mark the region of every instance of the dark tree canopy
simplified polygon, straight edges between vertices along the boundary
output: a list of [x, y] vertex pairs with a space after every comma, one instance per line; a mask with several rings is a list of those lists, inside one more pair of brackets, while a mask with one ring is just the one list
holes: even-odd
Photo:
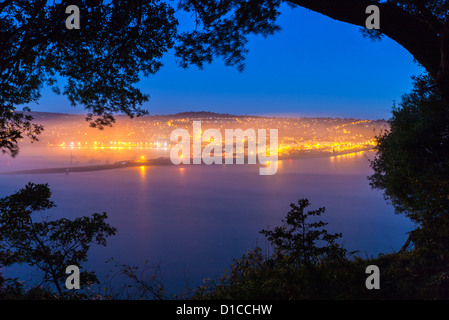
[[[51, 192], [48, 185], [28, 183], [25, 187], [16, 193], [0, 199], [0, 266], [9, 266], [15, 264], [27, 264], [36, 268], [42, 272], [43, 276], [41, 286], [50, 284], [57, 289], [58, 295], [63, 296], [65, 292], [66, 267], [70, 265], [79, 266], [87, 260], [87, 254], [92, 244], [106, 245], [106, 238], [115, 234], [117, 230], [104, 221], [108, 218], [106, 213], [101, 214], [95, 213], [90, 217], [81, 217], [70, 220], [66, 219], [50, 220], [43, 215], [44, 211], [55, 207], [54, 203], [50, 200]], [[80, 282], [87, 284], [99, 281], [93, 272], [81, 271]]]
[[324, 259], [331, 259], [342, 260], [346, 257], [348, 252], [335, 241], [343, 235], [341, 233], [331, 234], [323, 228], [328, 224], [322, 221], [313, 220], [313, 218], [319, 217], [326, 212], [324, 207], [314, 210], [305, 212], [306, 208], [311, 205], [308, 199], [304, 198], [294, 203], [290, 204], [291, 209], [284, 220], [281, 221], [285, 224], [272, 230], [262, 230], [261, 233], [264, 234], [274, 247], [276, 259], [281, 259], [285, 263], [292, 263], [296, 265], [304, 265], [308, 267], [316, 265]]
[[[174, 47], [180, 65], [184, 67], [191, 64], [201, 67], [215, 56], [221, 56], [228, 65], [237, 65], [242, 68], [245, 51], [246, 36], [251, 33], [270, 34], [277, 30], [273, 23], [278, 14], [279, 1], [185, 1], [177, 2], [154, 0], [136, 0], [113, 1], [85, 0], [56, 1], [42, 0], [0, 0], [0, 150], [16, 155], [18, 151], [17, 141], [25, 135], [35, 140], [42, 128], [31, 124], [32, 118], [21, 113], [14, 112], [18, 106], [37, 101], [44, 85], [50, 85], [55, 92], [64, 94], [75, 105], [81, 105], [86, 108], [91, 125], [101, 128], [114, 122], [114, 114], [123, 113], [131, 117], [144, 115], [148, 112], [140, 107], [149, 97], [137, 88], [141, 75], [147, 76], [158, 71], [161, 66], [161, 58], [166, 51]], [[178, 32], [175, 10], [184, 10], [191, 13], [197, 27], [189, 32]], [[68, 15], [64, 11], [68, 5], [78, 5], [81, 13], [81, 29], [69, 30], [64, 26]], [[62, 90], [57, 85], [57, 76], [67, 82]]]
[[389, 121], [391, 129], [378, 137], [377, 155], [371, 163], [374, 173], [370, 178], [372, 187], [383, 190], [385, 196], [394, 206], [397, 212], [406, 214], [411, 220], [419, 225], [428, 224], [438, 218], [449, 215], [449, 108], [442, 100], [431, 77], [427, 75], [415, 78], [415, 86], [412, 92], [404, 96], [399, 106], [393, 110], [393, 116]]
[[[40, 0], [0, 0], [0, 149], [13, 155], [18, 153], [17, 141], [25, 135], [35, 140], [42, 128], [31, 123], [31, 117], [15, 112], [17, 108], [38, 100], [42, 87], [47, 85], [68, 98], [73, 105], [81, 105], [86, 108], [91, 125], [101, 128], [114, 123], [114, 114], [123, 113], [132, 117], [147, 114], [141, 105], [150, 98], [147, 94], [141, 92], [137, 86], [141, 76], [147, 76], [158, 71], [161, 66], [161, 57], [172, 48], [181, 67], [192, 65], [202, 67], [218, 56], [228, 65], [243, 69], [247, 38], [250, 34], [271, 35], [280, 29], [276, 22], [282, 0], [183, 0], [173, 1], [151, 0], [125, 0], [121, 1], [81, 0], [60, 1]], [[449, 24], [447, 17], [449, 1], [400, 0], [396, 1], [364, 0], [293, 0], [285, 2], [318, 12], [337, 20], [353, 24], [365, 28], [366, 7], [373, 4], [379, 6], [381, 14], [381, 29], [372, 35], [383, 34], [393, 39], [409, 51], [434, 79], [444, 99], [449, 102]], [[70, 5], [78, 5], [81, 13], [81, 28], [77, 30], [67, 30], [64, 23], [68, 16], [64, 10]], [[177, 11], [187, 12], [194, 21], [193, 30], [178, 27]], [[65, 84], [62, 89], [57, 84], [56, 79], [63, 79]]]
[[415, 85], [412, 92], [404, 96], [399, 106], [393, 110], [393, 115], [390, 121], [390, 129], [378, 137], [377, 156], [370, 162], [374, 172], [369, 178], [372, 187], [383, 190], [385, 198], [391, 202], [395, 208], [397, 213], [405, 214], [416, 225], [416, 229], [409, 232], [409, 237], [400, 252], [405, 252], [412, 244], [419, 259], [424, 259], [422, 264], [431, 264], [433, 268], [447, 268], [449, 247], [449, 105], [442, 100], [434, 81], [429, 75], [423, 75], [415, 78]]
[[[62, 77], [67, 83], [62, 91], [74, 105], [81, 104], [88, 110], [92, 125], [101, 127], [113, 123], [113, 113], [125, 113], [131, 116], [140, 115], [146, 113], [139, 106], [149, 98], [135, 86], [139, 79], [140, 72], [146, 75], [155, 73], [161, 65], [160, 59], [165, 51], [173, 45], [177, 22], [173, 16], [174, 10], [163, 1], [52, 1], [40, 0], [30, 1], [0, 1], [0, 135], [0, 148], [13, 154], [17, 153], [16, 143], [23, 131], [33, 138], [39, 129], [28, 125], [31, 119], [23, 117], [18, 119], [11, 118], [11, 111], [18, 105], [22, 105], [38, 100], [42, 85], [51, 85], [56, 92], [61, 92], [56, 82], [56, 76]], [[65, 12], [67, 5], [78, 5], [82, 10], [82, 27], [78, 30], [68, 30], [64, 24], [68, 16]]]
[[449, 1], [445, 0], [292, 0], [291, 2], [298, 5], [323, 14], [337, 20], [356, 25], [365, 28], [367, 15], [363, 14], [369, 5], [375, 5], [379, 7], [380, 13], [380, 33], [392, 39], [409, 51], [413, 56], [427, 71], [435, 81], [444, 99], [449, 102], [449, 22], [448, 18], [449, 8]]
[[[359, 26], [365, 29], [367, 16], [366, 8], [371, 5], [377, 5], [380, 10], [380, 30], [368, 31], [372, 36], [377, 37], [384, 35], [392, 39], [409, 51], [413, 56], [427, 71], [435, 81], [444, 99], [449, 102], [449, 1], [445, 0], [291, 0], [286, 2], [296, 6], [300, 6], [325, 15], [336, 20]], [[255, 29], [251, 29], [252, 33], [262, 26], [266, 32], [277, 30], [275, 23], [281, 1], [269, 0], [251, 1], [250, 11], [234, 23], [234, 19], [227, 22], [237, 33], [244, 35], [247, 30], [247, 25], [251, 25], [251, 19], [256, 19]], [[185, 0], [186, 6], [196, 13], [206, 30], [220, 19], [227, 17], [230, 12], [240, 4], [247, 1], [191, 0]], [[198, 37], [194, 39], [201, 44], [202, 38]], [[246, 12], [238, 8], [235, 12]], [[203, 54], [203, 58], [209, 57]], [[262, 23], [265, 18], [266, 24]]]

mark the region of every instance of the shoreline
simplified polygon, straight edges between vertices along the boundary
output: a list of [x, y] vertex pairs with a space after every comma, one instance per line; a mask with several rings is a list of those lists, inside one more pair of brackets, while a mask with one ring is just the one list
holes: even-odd
[[[163, 157], [144, 161], [139, 160], [135, 161], [123, 161], [112, 164], [93, 165], [83, 166], [69, 166], [53, 168], [49, 168], [33, 169], [5, 172], [0, 173], [0, 175], [11, 175], [34, 174], [67, 174], [79, 172], [88, 172], [120, 169], [134, 167], [161, 166], [169, 166], [167, 165], [175, 166], [171, 161], [169, 157]], [[299, 159], [331, 157], [355, 153], [374, 151], [373, 148], [363, 148], [349, 151], [333, 152], [299, 152], [287, 155], [279, 156], [278, 161]], [[204, 163], [200, 164], [204, 166]]]

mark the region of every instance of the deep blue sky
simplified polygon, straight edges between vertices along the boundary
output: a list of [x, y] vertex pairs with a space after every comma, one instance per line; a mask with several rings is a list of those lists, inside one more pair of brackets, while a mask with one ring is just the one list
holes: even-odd
[[[374, 42], [363, 37], [358, 27], [336, 21], [319, 14], [300, 8], [292, 9], [284, 5], [279, 21], [281, 32], [267, 38], [252, 36], [248, 44], [249, 52], [247, 57], [245, 72], [239, 73], [234, 67], [226, 67], [221, 60], [217, 60], [203, 70], [198, 70], [195, 66], [185, 70], [177, 66], [171, 52], [164, 59], [164, 66], [156, 75], [142, 79], [139, 87], [146, 93], [150, 94], [151, 100], [143, 106], [153, 114], [167, 114], [186, 111], [208, 111], [239, 114], [354, 117], [355, 118], [377, 119], [390, 117], [393, 101], [399, 102], [403, 94], [411, 90], [411, 76], [421, 73], [423, 69], [413, 62], [413, 57], [403, 48], [388, 38], [384, 38], [381, 42]], [[46, 88], [38, 105], [31, 105], [32, 111], [44, 111], [74, 113], [84, 113], [83, 106], [72, 107], [64, 96], [56, 96]]]

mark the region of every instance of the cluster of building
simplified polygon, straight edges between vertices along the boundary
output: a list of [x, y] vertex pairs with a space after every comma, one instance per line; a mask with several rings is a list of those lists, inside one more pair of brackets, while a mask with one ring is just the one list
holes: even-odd
[[343, 153], [368, 149], [375, 146], [375, 137], [388, 129], [388, 123], [384, 120], [365, 120], [342, 118], [312, 118], [240, 116], [202, 112], [189, 112], [166, 116], [148, 116], [130, 119], [124, 116], [118, 116], [115, 124], [102, 130], [89, 127], [83, 116], [71, 115], [55, 115], [35, 116], [36, 122], [41, 123], [45, 129], [39, 140], [41, 145], [65, 148], [114, 149], [122, 150], [140, 148], [169, 148], [173, 143], [170, 139], [170, 135], [174, 129], [183, 128], [191, 131], [193, 121], [201, 121], [202, 131], [212, 128], [224, 133], [226, 129], [278, 129], [278, 152], [280, 156], [314, 152]]

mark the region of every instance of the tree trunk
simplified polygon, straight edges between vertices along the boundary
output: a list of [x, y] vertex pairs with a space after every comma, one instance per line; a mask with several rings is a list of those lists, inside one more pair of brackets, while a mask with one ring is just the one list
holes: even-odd
[[449, 103], [449, 25], [447, 22], [444, 29], [440, 34], [440, 50], [441, 60], [438, 72], [434, 77], [442, 97], [446, 103]]
[[406, 252], [406, 251], [410, 246], [413, 241], [413, 232], [409, 232], [408, 238], [407, 239], [405, 243], [401, 248], [398, 253], [400, 254]]

